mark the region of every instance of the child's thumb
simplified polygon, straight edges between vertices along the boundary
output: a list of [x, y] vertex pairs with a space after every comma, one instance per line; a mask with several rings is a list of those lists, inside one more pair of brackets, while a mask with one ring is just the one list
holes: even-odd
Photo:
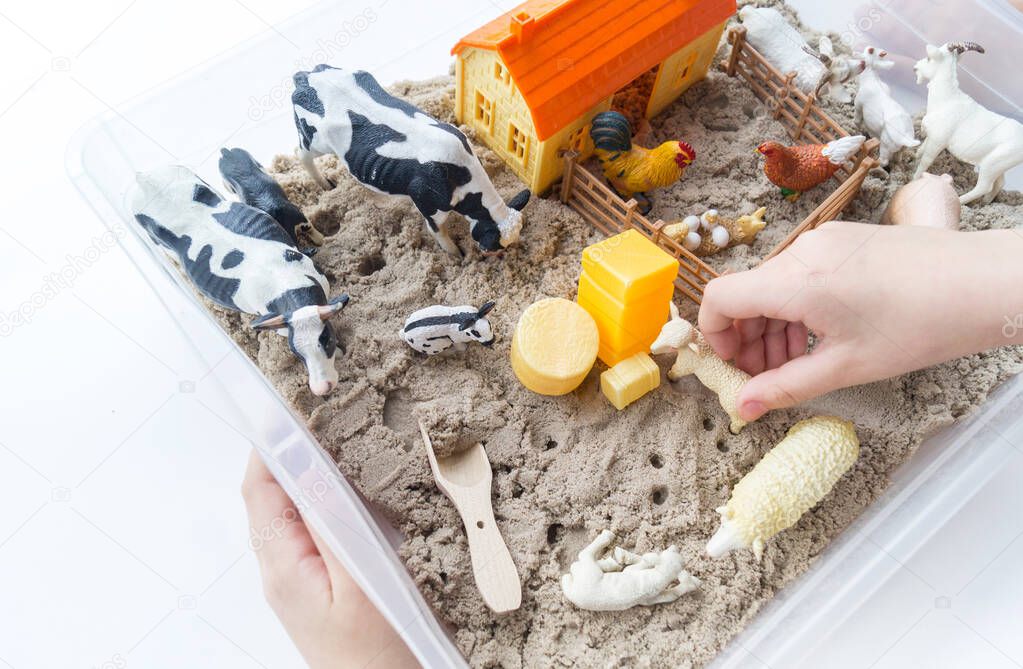
[[764, 372], [750, 379], [739, 393], [738, 406], [740, 416], [747, 421], [754, 421], [769, 410], [790, 407], [841, 387], [835, 362], [835, 354], [831, 348], [808, 354], [791, 360], [778, 368]]

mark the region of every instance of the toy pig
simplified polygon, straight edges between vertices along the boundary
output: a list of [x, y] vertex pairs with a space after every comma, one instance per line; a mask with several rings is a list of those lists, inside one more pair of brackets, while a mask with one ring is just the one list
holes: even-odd
[[242, 202], [265, 212], [275, 219], [288, 233], [297, 245], [302, 235], [318, 247], [324, 243], [324, 236], [310, 224], [301, 210], [288, 199], [282, 187], [264, 170], [262, 166], [253, 156], [243, 149], [237, 148], [232, 149], [222, 148], [222, 154], [218, 166], [226, 188], [238, 197]]
[[953, 186], [953, 178], [947, 174], [939, 176], [924, 172], [920, 178], [903, 186], [896, 191], [882, 217], [881, 223], [895, 225], [914, 225], [952, 230], [960, 229], [961, 207], [959, 197]]
[[414, 350], [430, 355], [435, 355], [444, 351], [453, 346], [459, 351], [464, 351], [469, 341], [476, 341], [487, 347], [493, 346], [495, 339], [491, 324], [485, 316], [495, 307], [494, 301], [488, 301], [478, 309], [469, 305], [452, 307], [437, 305], [418, 310], [408, 317], [402, 330], [402, 337]]

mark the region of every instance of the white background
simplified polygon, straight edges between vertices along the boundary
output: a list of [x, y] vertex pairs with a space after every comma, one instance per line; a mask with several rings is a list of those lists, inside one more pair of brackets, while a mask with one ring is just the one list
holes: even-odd
[[[188, 390], [202, 378], [183, 378], [184, 357], [159, 340], [159, 320], [166, 315], [145, 301], [146, 292], [120, 250], [113, 247], [75, 273], [71, 285], [30, 309], [31, 321], [0, 338], [0, 366], [4, 379], [0, 416], [0, 667], [300, 667], [300, 659], [263, 600], [238, 489], [249, 445]], [[258, 0], [94, 0], [72, 3], [0, 2], [0, 134], [3, 210], [0, 231], [0, 315], [19, 309], [47, 280], [96, 244], [103, 229], [63, 174], [65, 145], [76, 128], [91, 118], [273, 26], [313, 3]], [[464, 1], [443, 3], [444, 12], [403, 22], [399, 11], [360, 47], [399, 51], [420, 44], [414, 77], [446, 71], [453, 41], [514, 3]], [[950, 616], [934, 616], [934, 634], [915, 642], [912, 628], [897, 638], [888, 659], [901, 666], [936, 637], [955, 641], [932, 664], [957, 665], [952, 657], [984, 657], [987, 666], [1020, 664], [1023, 652], [1006, 654], [982, 634], [972, 634]], [[989, 525], [990, 563], [1020, 564], [1017, 525]], [[1019, 506], [1018, 489], [1004, 482], [980, 513], [990, 513], [1000, 499]], [[973, 602], [981, 617], [1002, 591], [997, 580]], [[823, 13], [819, 4], [810, 21], [818, 25], [847, 20], [845, 8]]]

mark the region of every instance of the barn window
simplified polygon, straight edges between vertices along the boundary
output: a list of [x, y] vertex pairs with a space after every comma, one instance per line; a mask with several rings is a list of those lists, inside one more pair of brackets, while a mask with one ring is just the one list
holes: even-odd
[[484, 129], [490, 134], [493, 135], [494, 119], [494, 104], [492, 100], [488, 98], [480, 91], [476, 90], [475, 94], [474, 111], [474, 118], [478, 125]]
[[698, 51], [692, 51], [684, 60], [679, 73], [678, 82], [680, 86], [687, 83], [694, 68], [699, 55]]
[[526, 163], [528, 155], [528, 149], [529, 139], [525, 132], [519, 129], [513, 122], [509, 124], [507, 149], [509, 153], [516, 157], [522, 164]]
[[510, 84], [511, 79], [510, 72], [500, 61], [495, 61], [494, 66], [494, 73], [495, 79], [505, 84]]
[[589, 137], [589, 123], [572, 132], [569, 136], [567, 144], [568, 149], [582, 154], [586, 153], [588, 149]]

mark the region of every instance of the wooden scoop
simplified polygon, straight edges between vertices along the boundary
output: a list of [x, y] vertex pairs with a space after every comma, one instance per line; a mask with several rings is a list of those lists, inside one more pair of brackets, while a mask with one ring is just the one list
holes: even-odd
[[515, 565], [496, 524], [491, 501], [492, 470], [484, 448], [480, 444], [452, 456], [437, 459], [428, 434], [424, 426], [419, 424], [430, 464], [437, 486], [451, 501], [460, 515], [466, 530], [475, 581], [485, 604], [499, 614], [520, 608], [521, 600], [521, 584]]

